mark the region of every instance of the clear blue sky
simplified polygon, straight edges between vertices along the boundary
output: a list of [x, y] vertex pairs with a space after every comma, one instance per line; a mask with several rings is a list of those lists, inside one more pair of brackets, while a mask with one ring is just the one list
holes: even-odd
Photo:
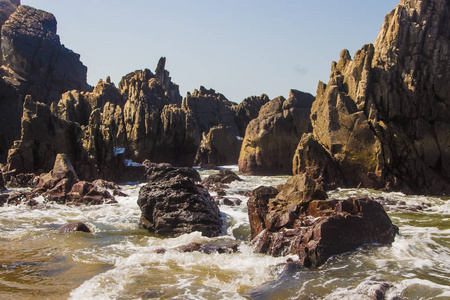
[[266, 93], [271, 99], [280, 95], [287, 96], [290, 89], [296, 89], [316, 94], [318, 80], [328, 82], [331, 62], [338, 59], [341, 49], [349, 49], [352, 55], [365, 44], [374, 42], [385, 17], [401, 0], [358, 1], [352, 0], [286, 1], [250, 0], [126, 0], [22, 0], [22, 4], [45, 10], [54, 14], [58, 22], [58, 30], [62, 43], [80, 55], [83, 62], [88, 68], [88, 82], [94, 86], [100, 78], [105, 79], [108, 74], [117, 86], [121, 77], [134, 70], [147, 68], [154, 71], [160, 56], [167, 56], [166, 68], [170, 71], [173, 82], [179, 84], [182, 96], [201, 85], [222, 93], [231, 101], [239, 102], [248, 96]]

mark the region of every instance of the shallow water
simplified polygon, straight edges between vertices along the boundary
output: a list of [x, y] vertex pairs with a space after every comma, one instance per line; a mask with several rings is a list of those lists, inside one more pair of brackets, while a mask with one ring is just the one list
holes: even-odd
[[[329, 197], [341, 197], [367, 195], [380, 198], [393, 221], [400, 228], [400, 232], [392, 246], [366, 246], [354, 252], [334, 257], [317, 270], [306, 270], [293, 274], [284, 274], [280, 279], [287, 257], [276, 258], [254, 253], [247, 243], [250, 235], [246, 206], [247, 198], [236, 194], [239, 190], [251, 190], [261, 185], [276, 186], [285, 182], [288, 177], [284, 176], [273, 177], [243, 176], [244, 182], [233, 182], [226, 195], [244, 200], [240, 206], [230, 207], [220, 206], [225, 221], [226, 234], [218, 238], [206, 238], [197, 233], [164, 239], [153, 236], [137, 227], [140, 211], [136, 203], [140, 185], [123, 185], [124, 192], [130, 197], [117, 197], [119, 204], [88, 207], [71, 207], [46, 203], [43, 198], [38, 198], [39, 206], [33, 209], [25, 205], [0, 208], [0, 298], [33, 299], [248, 299], [363, 299], [355, 291], [383, 281], [389, 285], [387, 291], [388, 299], [450, 299], [450, 202], [445, 198], [417, 196], [407, 196], [400, 193], [382, 193], [378, 191], [350, 189], [330, 192]], [[219, 243], [233, 241], [240, 243], [239, 253], [229, 254], [179, 253], [178, 248], [191, 242], [208, 243]], [[79, 233], [63, 234], [57, 232], [59, 227], [74, 221], [82, 221], [90, 227], [93, 233]], [[163, 248], [167, 250], [164, 254], [158, 254], [153, 251]], [[201, 171], [203, 178], [214, 171]]]

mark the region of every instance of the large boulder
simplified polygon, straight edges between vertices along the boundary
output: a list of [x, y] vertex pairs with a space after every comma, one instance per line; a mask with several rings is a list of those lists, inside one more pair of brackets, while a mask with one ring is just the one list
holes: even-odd
[[291, 174], [292, 170], [292, 160], [299, 141], [303, 134], [311, 131], [311, 123], [309, 118], [310, 110], [314, 97], [309, 94], [293, 90], [291, 90], [289, 99], [285, 100], [282, 96], [272, 100], [264, 105], [261, 109], [257, 118], [252, 120], [248, 125], [239, 158], [239, 170], [243, 173], [258, 175]]
[[139, 194], [138, 204], [142, 212], [140, 222], [140, 226], [145, 229], [160, 236], [174, 236], [197, 231], [208, 237], [217, 236], [222, 233], [222, 221], [219, 209], [212, 198], [206, 190], [200, 186], [196, 185], [189, 172], [187, 176], [185, 175], [187, 170], [183, 169], [179, 172], [175, 169], [170, 167], [150, 170], [151, 176], [146, 186], [142, 187]]
[[242, 143], [242, 140], [238, 137], [232, 134], [232, 128], [220, 125], [210, 129], [209, 134], [203, 134], [203, 138], [198, 149], [194, 162], [194, 165], [200, 166], [207, 165], [228, 165], [237, 164]]
[[306, 174], [299, 174], [289, 180], [279, 193], [272, 188], [260, 188], [253, 192], [252, 196], [248, 203], [248, 212], [250, 220], [252, 236], [256, 252], [279, 256], [290, 254], [298, 254], [300, 264], [307, 267], [316, 267], [322, 264], [331, 256], [352, 251], [365, 244], [391, 244], [398, 229], [394, 226], [381, 205], [372, 199], [364, 198], [352, 198], [341, 200], [328, 200], [326, 195], [321, 186]]
[[[314, 138], [332, 158], [338, 167], [339, 180], [324, 174], [322, 179], [327, 185], [340, 180], [344, 186], [393, 189], [416, 193], [437, 194], [449, 193], [450, 187], [450, 91], [448, 86], [450, 70], [450, 22], [450, 3], [444, 0], [426, 0], [422, 1], [403, 1], [387, 16], [375, 44], [366, 45], [351, 58], [347, 50], [342, 51], [339, 61], [332, 64], [332, 71], [328, 85], [319, 82], [316, 100], [313, 105], [311, 115]], [[298, 157], [313, 161], [298, 162], [296, 172], [304, 172], [318, 163], [319, 159], [304, 140], [299, 147]]]
[[89, 90], [90, 88], [86, 81], [87, 68], [80, 61], [80, 56], [61, 45], [59, 37], [56, 33], [57, 23], [55, 18], [52, 14], [26, 6], [19, 6], [3, 25], [1, 35], [2, 69], [5, 79], [15, 85], [23, 96], [28, 94], [38, 101], [49, 103], [58, 101], [63, 93], [71, 89], [84, 90]]

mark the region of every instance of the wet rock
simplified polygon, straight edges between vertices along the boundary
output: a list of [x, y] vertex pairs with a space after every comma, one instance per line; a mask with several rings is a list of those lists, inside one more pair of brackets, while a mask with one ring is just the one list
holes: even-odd
[[238, 250], [239, 245], [238, 243], [230, 242], [226, 242], [206, 244], [202, 244], [194, 242], [190, 243], [190, 244], [183, 246], [178, 250], [183, 253], [188, 252], [201, 252], [207, 254], [217, 253], [222, 254], [227, 253], [225, 254], [236, 253], [240, 250]]
[[309, 118], [311, 106], [314, 99], [312, 95], [293, 90], [291, 90], [289, 99], [285, 100], [282, 96], [272, 100], [264, 105], [261, 109], [257, 118], [252, 120], [248, 125], [239, 158], [239, 168], [240, 172], [249, 174], [260, 175], [291, 174], [292, 170], [292, 161], [294, 153], [300, 139], [303, 134], [311, 131], [311, 122]]
[[239, 195], [247, 197], [251, 197], [252, 195], [252, 191], [250, 190], [245, 190], [243, 191], [237, 191], [236, 193]]
[[80, 181], [73, 185], [71, 191], [67, 195], [67, 204], [84, 205], [96, 205], [117, 203], [114, 197], [106, 190], [92, 183], [84, 181]]
[[207, 185], [213, 185], [217, 183], [226, 184], [232, 183], [234, 181], [242, 181], [242, 180], [237, 174], [232, 171], [228, 170], [220, 170], [218, 174], [213, 174], [208, 177], [202, 181], [202, 184]]
[[139, 225], [150, 232], [162, 236], [176, 236], [182, 234], [198, 231], [208, 237], [220, 235], [222, 232], [222, 221], [219, 209], [210, 195], [203, 187], [196, 185], [192, 178], [194, 176], [199, 179], [198, 173], [192, 169], [183, 168], [177, 169], [172, 167], [160, 170], [150, 170], [150, 174], [146, 186], [142, 187], [139, 194], [138, 203], [142, 213]]
[[58, 231], [61, 233], [76, 232], [78, 231], [83, 232], [90, 233], [91, 231], [87, 225], [81, 222], [73, 222], [75, 223], [68, 224], [61, 227]]
[[69, 192], [73, 185], [79, 181], [78, 177], [72, 165], [68, 156], [64, 154], [58, 154], [55, 161], [54, 166], [51, 172], [44, 174], [40, 176], [38, 185], [36, 189], [48, 190], [53, 190], [58, 184], [61, 188], [61, 192], [65, 193]]
[[56, 33], [57, 22], [52, 14], [26, 6], [19, 6], [2, 26], [2, 40], [1, 44], [2, 60], [2, 68], [5, 80], [16, 86], [22, 95], [30, 95], [38, 101], [49, 103], [58, 101], [63, 93], [71, 89], [86, 90], [90, 89], [86, 81], [87, 68], [80, 61], [80, 56], [61, 45], [59, 37]]
[[6, 190], [4, 180], [3, 173], [4, 172], [0, 171], [0, 193]]
[[[320, 83], [311, 113], [314, 140], [325, 149], [315, 156], [315, 147], [304, 147], [299, 156], [305, 162], [297, 164], [299, 173], [307, 172], [307, 168], [317, 167], [319, 176], [323, 172], [323, 178], [316, 178], [327, 184], [339, 183], [330, 175], [339, 175], [344, 186], [352, 187], [381, 188], [421, 194], [447, 194], [450, 189], [450, 121], [449, 107], [450, 100], [448, 83], [450, 71], [450, 40], [448, 34], [450, 26], [446, 21], [450, 16], [449, 4], [446, 0], [427, 1], [402, 1], [386, 18], [375, 43], [363, 46], [352, 58], [347, 50], [342, 51], [338, 62], [333, 62], [329, 84]], [[324, 152], [329, 154], [338, 167], [337, 171], [324, 169], [324, 163], [320, 162]]]
[[231, 206], [239, 206], [242, 202], [243, 201], [237, 198], [225, 197], [221, 198], [218, 198], [220, 205]]
[[210, 164], [201, 164], [199, 165], [200, 169], [207, 170], [220, 170], [220, 167], [216, 166], [218, 165]]
[[[261, 193], [259, 197], [252, 197], [248, 204], [248, 209], [253, 241], [257, 252], [278, 256], [290, 254], [295, 254], [299, 255], [301, 265], [307, 267], [316, 267], [322, 264], [331, 256], [352, 251], [365, 244], [392, 244], [398, 229], [391, 221], [381, 205], [372, 199], [366, 198], [352, 198], [341, 200], [328, 200], [320, 185], [305, 174], [300, 174], [290, 179], [278, 195], [275, 189], [269, 190], [260, 189], [254, 191], [254, 194]], [[275, 197], [270, 197], [270, 192], [274, 193]]]
[[387, 298], [387, 291], [394, 287], [392, 283], [384, 281], [365, 281], [360, 284], [355, 288], [349, 288], [345, 291], [335, 292], [325, 297], [324, 300], [352, 299], [370, 300], [391, 299], [398, 300], [403, 299], [399, 297]]
[[174, 167], [169, 164], [158, 164], [148, 168], [147, 170], [146, 177], [147, 182], [165, 181], [177, 176], [177, 175], [181, 175], [190, 179], [198, 183], [201, 179], [200, 175], [197, 171], [192, 168], [184, 167]]
[[153, 252], [157, 254], [164, 254], [166, 251], [166, 249], [162, 248], [160, 248], [153, 251]]

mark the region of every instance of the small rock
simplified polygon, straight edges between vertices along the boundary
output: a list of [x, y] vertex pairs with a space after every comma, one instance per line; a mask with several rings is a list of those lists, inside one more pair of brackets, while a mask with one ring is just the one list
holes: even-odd
[[75, 223], [68, 224], [59, 228], [59, 232], [62, 233], [75, 232], [79, 231], [89, 233], [91, 232], [87, 225], [81, 222], [73, 222]]

